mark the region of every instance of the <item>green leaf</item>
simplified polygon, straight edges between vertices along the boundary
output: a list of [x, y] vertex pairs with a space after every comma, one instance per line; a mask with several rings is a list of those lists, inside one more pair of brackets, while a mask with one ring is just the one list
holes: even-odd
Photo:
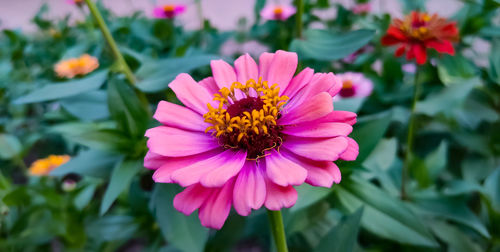
[[476, 76], [478, 71], [474, 64], [461, 55], [456, 55], [452, 56], [448, 55], [444, 55], [438, 62], [438, 72], [440, 80], [446, 85], [451, 85]]
[[18, 138], [13, 135], [7, 134], [0, 134], [0, 159], [11, 159], [17, 156], [18, 156], [22, 149], [22, 146]]
[[118, 123], [118, 127], [132, 137], [142, 137], [150, 120], [147, 109], [139, 99], [132, 87], [120, 79], [115, 78], [109, 81], [108, 90], [108, 105], [112, 118]]
[[375, 34], [375, 31], [369, 30], [360, 30], [343, 33], [336, 33], [329, 31], [312, 29], [310, 30], [306, 30], [304, 40], [300, 39], [296, 39], [291, 42], [290, 50], [298, 53], [301, 59], [311, 59], [329, 61], [341, 59], [355, 52], [372, 40]]
[[81, 210], [85, 208], [91, 201], [94, 195], [97, 185], [95, 184], [90, 184], [83, 189], [75, 196], [73, 204], [75, 205], [76, 209]]
[[433, 116], [443, 112], [444, 113], [449, 114], [456, 109], [461, 107], [461, 106], [470, 92], [479, 84], [481, 83], [481, 79], [477, 78], [473, 78], [471, 79], [465, 80], [461, 83], [457, 83], [446, 87], [441, 91], [437, 94], [429, 95], [429, 97], [424, 100], [417, 103], [416, 107], [416, 111], [430, 116]]
[[483, 186], [485, 191], [487, 195], [490, 199], [494, 208], [498, 211], [500, 212], [500, 168], [498, 168], [488, 176], [485, 181]]
[[100, 217], [90, 222], [86, 226], [86, 232], [91, 239], [97, 241], [103, 242], [107, 241], [124, 240], [130, 240], [132, 236], [137, 230], [138, 226], [135, 222], [134, 218], [130, 216], [120, 215], [114, 215], [112, 216], [106, 216]]
[[122, 191], [129, 187], [133, 177], [143, 168], [143, 160], [123, 160], [125, 161], [118, 162], [113, 171], [111, 175], [110, 180], [102, 201], [100, 208], [100, 214], [103, 215], [110, 207]]
[[50, 175], [55, 176], [63, 176], [67, 174], [74, 173], [81, 175], [89, 176], [94, 177], [108, 177], [114, 164], [121, 158], [114, 154], [103, 152], [96, 150], [86, 150], [80, 152], [77, 156], [73, 157], [66, 163], [62, 165], [51, 171]]
[[304, 184], [297, 187], [296, 188], [298, 194], [298, 198], [296, 203], [291, 209], [291, 211], [298, 211], [311, 205], [317, 202], [328, 195], [331, 191], [331, 189], [330, 188], [318, 187], [314, 187], [307, 184]]
[[14, 102], [14, 104], [21, 104], [41, 102], [65, 98], [88, 92], [100, 88], [106, 79], [107, 75], [107, 71], [99, 71], [84, 78], [62, 82], [63, 83], [48, 84], [38, 89], [37, 89], [26, 95], [18, 98]]
[[72, 97], [63, 99], [60, 100], [60, 104], [70, 113], [74, 116], [83, 121], [90, 121], [108, 118], [109, 116], [109, 112], [107, 104], [107, 96], [105, 91], [98, 90], [92, 91]]
[[376, 147], [365, 160], [363, 163], [363, 166], [371, 170], [378, 171], [387, 171], [395, 161], [397, 154], [397, 138], [392, 138], [390, 139], [384, 139], [380, 140]]
[[487, 37], [497, 38], [500, 37], [500, 26], [492, 26], [488, 27], [484, 27], [479, 31], [480, 35]]
[[391, 116], [392, 116], [390, 112], [384, 112], [379, 114], [364, 118], [360, 118], [358, 123], [354, 127], [352, 137], [359, 145], [359, 154], [355, 162], [361, 164], [370, 154], [375, 148], [380, 140], [384, 135], [391, 121]]
[[337, 101], [334, 101], [334, 106], [335, 110], [340, 111], [348, 111], [352, 112], [357, 113], [362, 106], [366, 98], [367, 97], [356, 97], [354, 98], [343, 98]]
[[423, 215], [445, 218], [449, 220], [457, 222], [465, 225], [475, 230], [486, 238], [490, 238], [490, 234], [479, 218], [467, 207], [465, 200], [461, 197], [442, 197], [424, 198], [415, 198], [414, 202], [418, 207], [419, 212]]
[[363, 214], [363, 208], [360, 208], [351, 215], [343, 219], [331, 230], [328, 233], [325, 237], [323, 237], [319, 244], [314, 251], [319, 252], [335, 252], [354, 251], [357, 240], [361, 218]]
[[446, 141], [442, 141], [438, 147], [437, 149], [432, 152], [426, 157], [424, 162], [428, 172], [428, 175], [433, 182], [446, 167], [448, 151], [448, 145]]
[[172, 58], [157, 60], [149, 60], [145, 62], [137, 72], [137, 76], [140, 80], [137, 84], [137, 88], [144, 92], [157, 92], [166, 89], [171, 81], [174, 80], [177, 75], [181, 73], [186, 73], [198, 68], [209, 64], [211, 60], [218, 59], [219, 57], [212, 55], [198, 55], [194, 56], [188, 56], [181, 58]]
[[335, 187], [335, 192], [343, 207], [350, 212], [353, 212], [364, 205], [364, 213], [362, 219], [362, 226], [374, 234], [381, 237], [407, 244], [426, 246], [437, 246], [436, 242], [417, 216], [405, 205], [399, 199], [395, 199], [367, 181], [364, 181], [358, 178], [354, 178], [351, 180], [343, 180], [340, 186]]
[[429, 222], [429, 225], [434, 234], [441, 240], [447, 243], [449, 247], [447, 251], [466, 252], [476, 252], [485, 251], [478, 244], [473, 242], [468, 235], [458, 229], [458, 228], [446, 223], [446, 222], [434, 220], [431, 222]]
[[208, 237], [208, 229], [201, 226], [200, 222], [195, 214], [188, 216], [186, 216], [174, 209], [173, 204], [174, 195], [180, 192], [180, 188], [176, 185], [170, 184], [166, 184], [156, 183], [151, 202], [154, 215], [167, 242], [179, 249], [179, 250], [192, 252], [203, 251]]
[[500, 85], [500, 42], [498, 41], [494, 43], [491, 49], [490, 60], [490, 66], [488, 70], [488, 73], [491, 80], [497, 84]]

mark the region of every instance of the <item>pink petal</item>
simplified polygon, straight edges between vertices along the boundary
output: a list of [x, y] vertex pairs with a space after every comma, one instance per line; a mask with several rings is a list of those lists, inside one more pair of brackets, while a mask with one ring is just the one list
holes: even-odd
[[232, 84], [233, 83], [237, 81], [236, 74], [232, 66], [230, 65], [226, 62], [222, 60], [212, 60], [210, 64], [211, 66], [214, 79], [217, 84], [219, 88], [219, 89], [225, 87], [229, 88]]
[[186, 215], [189, 215], [197, 209], [201, 207], [201, 206], [210, 196], [213, 190], [205, 188], [198, 184], [196, 184], [188, 187], [180, 193], [175, 196], [173, 202], [174, 208]]
[[204, 153], [202, 153], [184, 157], [163, 157], [161, 166], [157, 169], [153, 175], [153, 180], [158, 183], [171, 183], [173, 182], [171, 178], [172, 173], [179, 169], [187, 167], [195, 163], [200, 162], [213, 157], [222, 153], [222, 148], [218, 148]]
[[333, 103], [332, 98], [327, 92], [322, 92], [311, 98], [308, 102], [304, 102], [301, 106], [298, 106], [287, 111], [288, 107], [285, 107], [285, 112], [281, 118], [277, 121], [281, 125], [285, 125], [296, 124], [310, 121], [315, 120], [324, 116], [328, 114], [333, 111]]
[[334, 161], [338, 159], [341, 154], [345, 151], [348, 146], [348, 140], [344, 137], [340, 137], [324, 139], [310, 138], [302, 138], [289, 136], [284, 142], [282, 146], [283, 147], [298, 155], [314, 160], [323, 161]]
[[349, 161], [354, 161], [357, 157], [359, 153], [359, 147], [356, 141], [351, 138], [347, 137], [346, 137], [348, 144], [347, 149], [340, 155], [340, 159], [346, 160]]
[[339, 122], [346, 123], [350, 125], [354, 125], [356, 123], [356, 119], [357, 115], [355, 113], [347, 111], [332, 111], [331, 113], [314, 121], [309, 122], [310, 124], [328, 122]]
[[298, 58], [296, 53], [283, 51], [279, 49], [275, 54], [273, 59], [269, 67], [267, 74], [267, 79], [269, 86], [277, 83], [281, 90], [285, 90], [295, 73], [297, 66], [298, 62]]
[[292, 97], [307, 84], [309, 83], [312, 78], [314, 74], [314, 70], [310, 68], [305, 68], [291, 80], [290, 84], [284, 89], [280, 89], [280, 93], [289, 97]]
[[259, 58], [259, 77], [262, 77], [264, 81], [267, 80], [267, 77], [270, 66], [272, 61], [274, 57], [274, 53], [270, 53], [264, 52], [266, 53], [262, 53]]
[[211, 126], [203, 121], [203, 117], [199, 114], [185, 107], [179, 105], [164, 101], [160, 101], [158, 105], [157, 109], [153, 117], [154, 118], [161, 123], [165, 125], [189, 130], [200, 131], [204, 132], [206, 128]]
[[333, 97], [339, 93], [339, 92], [342, 88], [343, 84], [341, 80], [341, 79], [334, 75], [333, 76], [333, 84], [329, 90], [328, 91], [329, 94]]
[[[243, 166], [244, 158], [242, 163], [241, 154], [233, 151], [234, 150], [227, 150], [219, 154], [188, 166], [177, 170], [172, 173], [171, 176], [172, 181], [177, 183], [184, 187], [186, 187], [199, 182], [203, 177], [213, 171], [219, 169], [231, 171], [238, 170]], [[229, 179], [231, 174], [225, 176], [219, 180], [214, 182], [213, 184], [217, 184], [219, 186], [224, 183]], [[206, 179], [203, 181], [209, 184], [210, 180]]]
[[287, 6], [283, 6], [283, 12], [281, 16], [281, 20], [285, 20], [287, 19], [291, 16], [296, 13], [296, 8], [294, 6], [288, 5]]
[[220, 88], [218, 87], [216, 82], [215, 81], [213, 77], [208, 77], [198, 82], [198, 84], [207, 89], [208, 92], [213, 95], [214, 94], [218, 93]]
[[151, 151], [148, 151], [144, 159], [144, 167], [148, 168], [149, 169], [155, 170], [162, 166], [163, 164], [168, 158], [161, 155], [159, 155]]
[[177, 76], [175, 80], [170, 83], [169, 86], [175, 93], [178, 99], [186, 106], [199, 113], [203, 115], [208, 111], [207, 104], [210, 103], [216, 108], [216, 103], [212, 101], [213, 97], [206, 89], [202, 88], [187, 74], [182, 73]]
[[312, 160], [302, 157], [296, 155], [286, 150], [282, 150], [283, 155], [287, 158], [298, 164], [303, 167], [307, 170], [307, 175], [306, 182], [314, 186], [331, 187], [334, 182], [339, 184], [341, 176], [339, 168], [333, 162], [327, 161], [316, 161]]
[[336, 85], [337, 79], [332, 73], [315, 73], [309, 83], [299, 92], [294, 97], [290, 97], [291, 99], [289, 103], [287, 104], [287, 108], [291, 110], [298, 106], [302, 105], [303, 102], [311, 101], [311, 98], [320, 93], [325, 92], [329, 92], [332, 87]]
[[265, 202], [265, 207], [270, 210], [277, 211], [284, 207], [287, 208], [292, 207], [296, 202], [298, 196], [296, 190], [291, 186], [283, 187], [273, 183], [268, 180], [266, 182], [267, 194]]
[[236, 180], [233, 193], [233, 204], [235, 209], [241, 216], [246, 216], [251, 213], [251, 209], [259, 209], [263, 205], [266, 198], [266, 187], [264, 177], [261, 170], [257, 166], [255, 161], [247, 161], [241, 172], [239, 174]]
[[200, 182], [203, 186], [208, 187], [220, 187], [225, 183], [231, 178], [238, 174], [242, 168], [245, 162], [247, 154], [246, 151], [241, 150], [234, 153], [234, 151], [225, 164], [218, 167], [210, 171], [200, 178]]
[[258, 79], [259, 74], [258, 67], [256, 63], [251, 56], [247, 53], [246, 54], [241, 56], [236, 60], [235, 60], [234, 64], [237, 76], [237, 80], [241, 83], [244, 84], [250, 79], [257, 81]]
[[282, 133], [295, 136], [304, 137], [328, 137], [345, 136], [349, 135], [352, 131], [352, 126], [345, 123], [327, 122], [325, 123], [307, 123], [296, 125], [290, 126], [286, 126], [282, 131]]
[[269, 179], [275, 183], [281, 186], [295, 185], [299, 185], [303, 183], [307, 176], [307, 172], [304, 168], [290, 160], [284, 157], [274, 149], [268, 152], [270, 155], [266, 156], [265, 160], [266, 162], [266, 173]]
[[234, 183], [234, 180], [232, 180], [227, 183], [222, 188], [218, 189], [212, 189], [214, 190], [210, 198], [203, 204], [199, 210], [199, 217], [202, 225], [209, 228], [220, 229], [223, 225], [229, 214], [231, 206], [232, 200], [232, 195]]
[[155, 7], [153, 10], [153, 17], [158, 18], [166, 18], [165, 12], [163, 8], [161, 7]]
[[147, 130], [145, 136], [149, 138], [147, 142], [147, 147], [153, 152], [163, 156], [176, 157], [187, 156], [204, 152], [219, 147], [217, 139], [207, 134], [179, 129], [166, 126], [160, 126]]

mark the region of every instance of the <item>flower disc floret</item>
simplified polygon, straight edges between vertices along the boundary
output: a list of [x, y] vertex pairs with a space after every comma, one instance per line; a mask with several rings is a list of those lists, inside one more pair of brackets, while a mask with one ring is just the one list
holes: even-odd
[[208, 111], [204, 116], [204, 121], [210, 124], [204, 132], [212, 132], [218, 139], [220, 144], [227, 148], [238, 148], [247, 150], [247, 159], [257, 159], [263, 156], [265, 151], [279, 147], [283, 139], [281, 132], [281, 127], [276, 124], [280, 116], [280, 110], [286, 103], [289, 98], [283, 95], [279, 95], [280, 89], [277, 84], [269, 85], [267, 81], [263, 81], [261, 77], [259, 80], [250, 79], [244, 84], [235, 81], [229, 88], [225, 87], [220, 89], [218, 93], [214, 94], [214, 100], [219, 103], [217, 109], [207, 103]]

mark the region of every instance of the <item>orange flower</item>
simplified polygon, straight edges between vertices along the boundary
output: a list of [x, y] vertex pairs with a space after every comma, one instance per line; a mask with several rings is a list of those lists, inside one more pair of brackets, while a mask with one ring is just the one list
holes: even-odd
[[45, 176], [49, 174], [52, 170], [69, 161], [70, 160], [70, 156], [66, 155], [50, 155], [46, 158], [37, 160], [38, 161], [33, 162], [29, 169], [29, 171], [30, 175], [35, 176]]
[[431, 16], [425, 13], [413, 11], [411, 14], [406, 16], [403, 20], [395, 19], [387, 31], [387, 34], [382, 39], [382, 44], [388, 46], [395, 45], [399, 45], [395, 53], [396, 56], [402, 56], [406, 51], [406, 57], [409, 61], [415, 57], [418, 64], [424, 64], [427, 60], [426, 48], [432, 48], [439, 52], [454, 55], [455, 51], [452, 42], [457, 42], [459, 37], [457, 28], [455, 22], [449, 22], [445, 19], [435, 14]]
[[93, 71], [98, 68], [99, 64], [98, 59], [87, 54], [83, 54], [80, 58], [73, 58], [66, 60], [60, 62], [55, 65], [54, 69], [56, 73], [59, 77], [72, 78], [78, 75], [85, 75]]

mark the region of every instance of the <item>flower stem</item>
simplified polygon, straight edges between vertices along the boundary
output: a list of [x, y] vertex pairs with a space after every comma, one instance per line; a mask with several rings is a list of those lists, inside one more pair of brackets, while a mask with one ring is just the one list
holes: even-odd
[[401, 199], [407, 199], [406, 189], [406, 185], [408, 177], [410, 162], [411, 164], [412, 150], [413, 145], [415, 130], [415, 112], [416, 104], [418, 100], [420, 93], [420, 85], [419, 80], [420, 70], [420, 66], [417, 67], [414, 78], [414, 91], [413, 98], [411, 106], [410, 116], [408, 128], [407, 140], [407, 144], [402, 171], [401, 184]]
[[135, 85], [136, 81], [134, 76], [131, 70], [125, 61], [123, 56], [119, 50], [117, 45], [110, 32], [102, 16], [94, 2], [91, 0], [85, 0], [85, 1], [89, 8], [90, 12], [94, 18], [98, 25], [104, 37], [111, 49], [120, 70], [131, 84]]
[[304, 4], [303, 0], [296, 0], [296, 7], [297, 11], [296, 16], [296, 35], [298, 39], [302, 38], [302, 31], [303, 27], [302, 18], [304, 11]]
[[281, 211], [275, 211], [267, 210], [268, 215], [270, 223], [270, 225], [272, 233], [276, 246], [278, 252], [288, 252], [287, 244], [286, 243], [286, 239], [283, 222], [282, 219]]

